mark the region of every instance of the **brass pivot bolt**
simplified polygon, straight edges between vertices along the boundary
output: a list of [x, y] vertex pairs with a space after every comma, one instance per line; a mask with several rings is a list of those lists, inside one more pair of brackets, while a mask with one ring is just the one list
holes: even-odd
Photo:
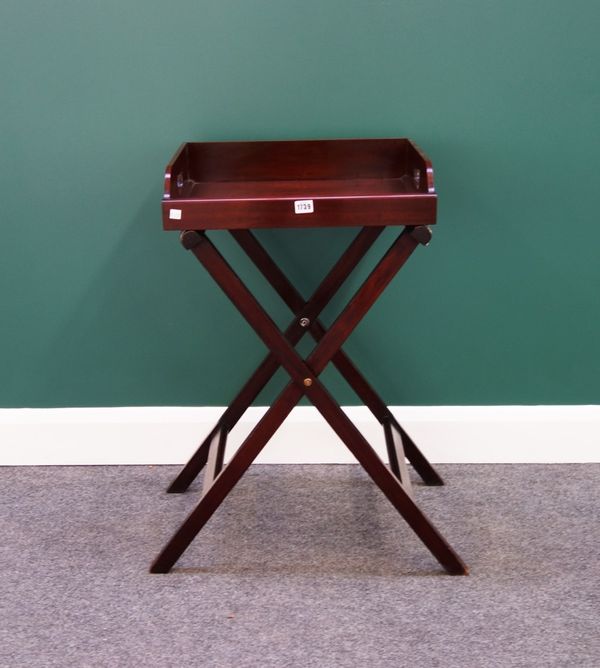
[[311, 378], [305, 378], [303, 381], [303, 383], [305, 387], [309, 387], [311, 386], [313, 382]]
[[306, 317], [302, 317], [299, 321], [299, 324], [304, 328], [308, 327], [310, 324], [310, 319]]

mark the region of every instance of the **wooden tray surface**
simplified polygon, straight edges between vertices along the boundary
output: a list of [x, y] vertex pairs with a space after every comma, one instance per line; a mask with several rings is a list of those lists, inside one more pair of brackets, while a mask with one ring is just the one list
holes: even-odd
[[409, 139], [344, 139], [339, 140], [314, 140], [188, 143], [182, 145], [166, 168], [162, 207], [164, 228], [169, 230], [254, 228], [267, 227], [322, 227], [384, 225], [419, 225], [436, 223], [436, 197], [431, 162]]

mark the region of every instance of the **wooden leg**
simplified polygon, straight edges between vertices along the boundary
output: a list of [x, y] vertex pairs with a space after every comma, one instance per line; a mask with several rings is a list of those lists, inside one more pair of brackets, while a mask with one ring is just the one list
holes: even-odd
[[229, 463], [206, 492], [198, 506], [167, 545], [152, 567], [152, 572], [164, 572], [168, 571], [251, 463], [303, 394], [307, 395], [402, 516], [449, 573], [465, 574], [468, 569], [414, 502], [396, 476], [388, 470], [317, 378], [396, 273], [406, 261], [421, 239], [405, 230], [393, 244], [306, 360], [302, 359], [283, 334], [206, 237], [195, 232], [184, 233], [183, 241], [194, 253], [293, 379]]
[[[312, 376], [320, 374], [412, 253], [418, 243], [406, 228], [398, 237], [319, 342], [306, 361], [302, 359], [269, 316], [205, 235], [194, 232], [185, 232], [182, 236], [183, 244], [191, 250], [212, 277], [234, 304], [281, 364], [292, 377], [304, 381], [312, 381]], [[307, 392], [310, 396], [310, 382], [306, 382]]]
[[[394, 424], [400, 435], [406, 456], [418, 474], [426, 485], [444, 485], [442, 478], [418, 447], [396, 420], [385, 403], [358, 370], [344, 351], [340, 349], [332, 361], [342, 376], [346, 379], [358, 396], [383, 426], [387, 422]], [[317, 335], [316, 340], [321, 339], [324, 332]], [[318, 321], [315, 326], [321, 325]]]
[[[387, 422], [394, 424], [400, 435], [405, 454], [426, 485], [443, 485], [443, 480], [418, 447], [394, 418], [387, 406], [360, 372], [348, 356], [340, 349], [332, 359], [333, 363], [364, 404], [370, 409], [382, 426]], [[233, 230], [231, 234], [259, 270], [293, 312], [298, 313], [302, 312], [303, 298], [293, 285], [264, 249], [256, 237], [248, 230]], [[308, 325], [311, 334], [318, 343], [323, 337], [327, 328], [315, 317]], [[425, 243], [429, 241], [430, 235], [426, 233], [424, 239]]]
[[316, 407], [388, 499], [447, 572], [452, 575], [468, 575], [468, 568], [414, 501], [397, 477], [388, 469], [359, 431], [323, 387], [318, 384], [312, 398]]
[[[314, 320], [329, 302], [381, 233], [383, 228], [375, 227], [366, 227], [359, 232], [307, 302], [296, 292], [298, 299], [294, 310], [295, 316], [284, 335], [292, 345], [296, 345], [307, 331], [304, 319]], [[220, 418], [217, 424], [201, 444], [198, 449], [171, 484], [167, 491], [171, 493], [185, 492], [206, 464], [210, 446], [216, 432], [222, 428], [231, 431], [240, 418], [273, 376], [281, 364], [271, 352], [262, 362]], [[237, 240], [245, 238], [242, 230], [239, 237], [232, 233]], [[283, 273], [279, 272], [281, 280], [286, 281]], [[271, 262], [270, 257], [263, 251]]]
[[302, 395], [302, 391], [297, 385], [290, 383], [248, 436], [225, 467], [215, 479], [210, 488], [206, 490], [199, 503], [173, 536], [151, 566], [150, 573], [167, 573], [173, 566], [201, 529], [214, 513], [285, 419]]

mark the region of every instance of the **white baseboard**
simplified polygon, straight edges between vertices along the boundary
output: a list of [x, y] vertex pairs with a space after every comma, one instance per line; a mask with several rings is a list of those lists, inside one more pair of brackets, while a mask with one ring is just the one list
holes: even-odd
[[[110, 408], [0, 409], [0, 465], [105, 465], [128, 464], [181, 464], [187, 461], [203, 438], [215, 424], [223, 409], [216, 407], [183, 408], [177, 407], [121, 407]], [[392, 411], [432, 463], [567, 463], [600, 462], [600, 406], [468, 406], [460, 407], [445, 406], [441, 407], [392, 407]], [[354, 459], [313, 407], [297, 407], [258, 458], [260, 463], [352, 463]], [[346, 407], [345, 411], [384, 459], [383, 430], [365, 407]], [[239, 445], [266, 409], [251, 407], [229, 437], [226, 458]]]

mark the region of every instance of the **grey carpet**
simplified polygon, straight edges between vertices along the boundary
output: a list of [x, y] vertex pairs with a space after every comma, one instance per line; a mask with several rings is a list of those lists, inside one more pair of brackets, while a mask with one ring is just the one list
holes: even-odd
[[357, 466], [254, 466], [201, 533], [170, 575], [149, 575], [147, 569], [160, 547], [196, 502], [199, 487], [184, 495], [166, 495], [163, 490], [177, 469], [170, 467], [49, 467], [0, 469], [2, 496], [0, 503], [0, 665], [7, 668], [181, 666], [276, 668], [399, 667], [489, 668], [530, 667], [600, 668], [600, 537], [598, 532], [600, 465], [439, 465], [448, 485], [442, 488], [416, 487], [418, 502], [472, 569], [469, 577], [449, 577]]

